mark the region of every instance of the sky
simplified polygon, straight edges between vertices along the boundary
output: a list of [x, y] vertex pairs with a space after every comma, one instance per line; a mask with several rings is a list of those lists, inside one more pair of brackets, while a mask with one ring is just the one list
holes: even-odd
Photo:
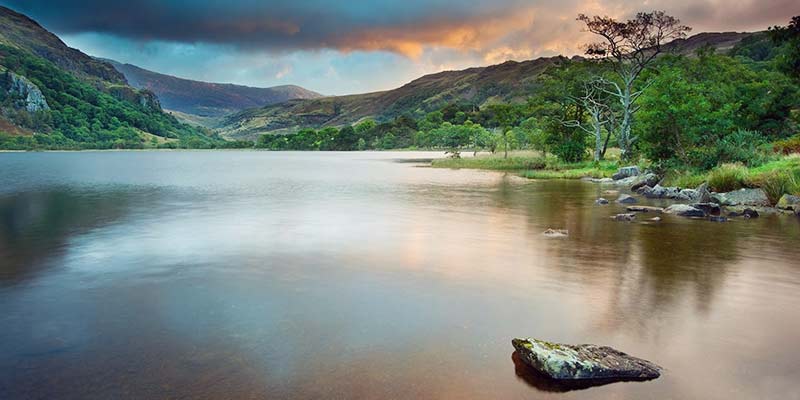
[[69, 45], [91, 55], [133, 64], [154, 71], [190, 79], [263, 87], [287, 84], [295, 84], [328, 95], [361, 93], [395, 88], [425, 74], [561, 54], [569, 56], [581, 53], [582, 45], [592, 40], [575, 19], [579, 13], [627, 18], [639, 11], [664, 10], [693, 28], [693, 32], [763, 30], [772, 25], [785, 25], [793, 15], [800, 15], [800, 0], [373, 0], [163, 0], [123, 1], [93, 0], [0, 0], [1, 4], [28, 15], [59, 36]]

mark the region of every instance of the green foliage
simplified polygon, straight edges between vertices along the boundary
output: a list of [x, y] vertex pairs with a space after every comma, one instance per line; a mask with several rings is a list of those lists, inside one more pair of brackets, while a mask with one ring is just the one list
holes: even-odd
[[756, 71], [740, 61], [729, 57], [706, 54], [696, 59], [680, 58], [669, 58], [663, 61], [657, 75], [653, 76], [650, 90], [641, 98], [639, 118], [637, 127], [645, 154], [653, 161], [670, 161], [707, 170], [723, 162], [738, 162], [757, 163], [762, 161], [758, 147], [766, 139], [785, 136], [790, 129], [789, 118], [792, 109], [800, 100], [797, 89], [784, 74], [773, 71]]
[[5, 148], [37, 149], [142, 148], [149, 144], [139, 132], [145, 132], [166, 138], [179, 139], [179, 146], [194, 147], [209, 147], [219, 142], [195, 128], [180, 123], [173, 117], [163, 112], [147, 100], [149, 94], [136, 92], [128, 87], [109, 88], [107, 92], [85, 82], [44, 59], [19, 49], [0, 44], [0, 64], [7, 70], [27, 78], [41, 90], [51, 110], [32, 113], [18, 107], [13, 96], [3, 96], [0, 100], [0, 111], [4, 117], [17, 125], [39, 133], [32, 137], [6, 137], [0, 143]]
[[750, 184], [754, 186], [762, 188], [766, 193], [772, 204], [776, 204], [780, 198], [785, 194], [795, 194], [800, 192], [800, 170], [774, 170], [763, 174], [755, 176], [750, 179]]
[[739, 189], [746, 186], [748, 171], [746, 167], [740, 164], [724, 164], [712, 170], [709, 174], [707, 179], [710, 189], [719, 192], [726, 192]]
[[796, 79], [800, 79], [800, 16], [794, 16], [787, 27], [782, 27], [778, 26], [770, 28], [769, 33], [771, 38], [776, 45], [780, 46], [776, 60], [779, 67], [784, 71]]
[[778, 153], [787, 154], [796, 153], [800, 153], [800, 135], [798, 135], [784, 140], [776, 141], [773, 145], [773, 150]]

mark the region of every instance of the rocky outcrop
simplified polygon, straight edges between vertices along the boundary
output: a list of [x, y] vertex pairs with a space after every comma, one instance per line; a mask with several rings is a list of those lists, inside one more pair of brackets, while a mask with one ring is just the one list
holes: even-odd
[[788, 195], [790, 194], [784, 194], [777, 203], [776, 207], [780, 209], [797, 211], [800, 210], [800, 196]]
[[2, 76], [0, 88], [4, 90], [14, 98], [18, 99], [19, 108], [23, 108], [29, 112], [45, 111], [51, 109], [50, 108], [41, 90], [32, 82], [23, 76], [14, 73], [7, 70]]
[[617, 180], [621, 180], [626, 178], [633, 177], [640, 175], [640, 171], [638, 166], [630, 166], [626, 167], [618, 168], [618, 172], [612, 175], [612, 179], [616, 181]]
[[144, 109], [161, 110], [161, 106], [157, 98], [154, 93], [148, 90], [137, 90], [129, 86], [114, 85], [107, 88], [107, 92], [114, 97], [120, 100], [135, 104], [137, 104]]
[[671, 214], [680, 216], [685, 217], [705, 217], [706, 213], [702, 210], [685, 204], [675, 204], [666, 208], [664, 211], [667, 214]]
[[715, 193], [711, 195], [711, 200], [723, 206], [735, 206], [739, 205], [752, 206], [767, 207], [771, 205], [766, 193], [763, 189], [741, 189], [735, 191], [724, 193]]
[[646, 380], [659, 378], [661, 367], [651, 362], [631, 356], [610, 347], [587, 344], [577, 345], [557, 344], [531, 338], [525, 339], [512, 339], [512, 344], [520, 357], [526, 364], [543, 374], [553, 379], [562, 380], [595, 380], [606, 379], [629, 380]]

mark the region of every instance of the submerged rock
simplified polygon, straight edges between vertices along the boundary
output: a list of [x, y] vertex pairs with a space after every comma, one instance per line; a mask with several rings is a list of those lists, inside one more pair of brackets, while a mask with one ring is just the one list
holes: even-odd
[[633, 197], [627, 194], [621, 194], [617, 200], [615, 200], [619, 203], [624, 204], [630, 204], [635, 203], [637, 202], [636, 198]]
[[569, 233], [568, 230], [562, 229], [556, 229], [548, 228], [547, 230], [543, 232], [543, 235], [549, 237], [567, 237]]
[[718, 215], [716, 216], [709, 216], [708, 219], [709, 221], [714, 222], [728, 222], [728, 218], [724, 216], [720, 216]]
[[613, 180], [621, 180], [626, 178], [633, 177], [640, 175], [640, 171], [638, 166], [630, 166], [626, 167], [619, 168], [617, 173], [615, 173], [612, 177]]
[[636, 216], [636, 214], [632, 213], [625, 213], [623, 214], [618, 214], [611, 217], [613, 219], [617, 221], [631, 222], [631, 221], [635, 220]]
[[665, 208], [664, 212], [668, 214], [672, 214], [685, 217], [705, 217], [706, 213], [702, 210], [688, 205], [682, 204], [675, 204]]
[[662, 213], [665, 209], [660, 207], [646, 206], [628, 206], [626, 211], [635, 212], [639, 212], [648, 213], [646, 212]]
[[594, 379], [643, 380], [659, 378], [661, 368], [654, 363], [628, 355], [611, 347], [586, 344], [577, 345], [557, 344], [531, 338], [523, 339], [517, 338], [512, 340], [512, 344], [524, 362], [536, 370], [553, 379], [562, 380], [590, 380]]
[[749, 208], [746, 208], [742, 210], [734, 210], [728, 213], [728, 217], [743, 217], [748, 219], [751, 218], [757, 218], [760, 216], [759, 212], [753, 209]]
[[602, 198], [598, 198], [595, 202], [596, 205], [605, 205], [609, 204], [609, 201], [607, 199], [600, 197]]

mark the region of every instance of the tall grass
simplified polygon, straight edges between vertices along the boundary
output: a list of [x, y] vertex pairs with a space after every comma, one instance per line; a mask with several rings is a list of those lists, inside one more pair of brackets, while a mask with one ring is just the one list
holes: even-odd
[[721, 192], [726, 192], [736, 190], [745, 187], [748, 176], [748, 168], [741, 164], [723, 164], [711, 171], [708, 175], [707, 179], [709, 187], [714, 191]]

